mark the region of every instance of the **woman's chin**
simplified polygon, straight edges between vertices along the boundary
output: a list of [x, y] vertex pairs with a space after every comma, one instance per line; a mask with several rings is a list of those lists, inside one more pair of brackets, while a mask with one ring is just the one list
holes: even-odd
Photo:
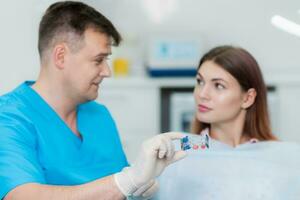
[[212, 119], [205, 117], [201, 115], [200, 117], [198, 113], [197, 117], [197, 120], [202, 123], [211, 123], [214, 121]]

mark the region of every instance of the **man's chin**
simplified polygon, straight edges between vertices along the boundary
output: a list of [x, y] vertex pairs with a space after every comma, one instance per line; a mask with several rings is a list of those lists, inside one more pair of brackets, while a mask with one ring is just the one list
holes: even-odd
[[95, 94], [86, 96], [83, 101], [83, 103], [86, 102], [93, 101], [97, 99], [98, 97], [98, 93]]
[[87, 99], [90, 101], [96, 100], [98, 97], [98, 92], [96, 95], [92, 96], [91, 96]]

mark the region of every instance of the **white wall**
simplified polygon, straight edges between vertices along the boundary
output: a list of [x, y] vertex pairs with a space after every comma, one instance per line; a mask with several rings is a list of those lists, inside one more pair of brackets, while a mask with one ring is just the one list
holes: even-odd
[[134, 36], [141, 41], [146, 41], [152, 34], [156, 32], [172, 34], [183, 34], [191, 32], [199, 35], [203, 43], [203, 49], [206, 51], [215, 45], [226, 44], [232, 44], [241, 46], [249, 50], [258, 60], [265, 72], [271, 71], [276, 71], [280, 72], [288, 70], [296, 72], [300, 72], [300, 38], [290, 35], [275, 28], [270, 24], [271, 17], [275, 14], [280, 14], [296, 22], [300, 23], [300, 16], [297, 12], [300, 8], [300, 0], [290, 0], [286, 1], [278, 0], [247, 0], [243, 1], [237, 0], [178, 0], [179, 9], [168, 19], [160, 24], [155, 24], [150, 21], [142, 7], [142, 0], [116, 0], [112, 1], [106, 0], [99, 1], [95, 0], [90, 0], [89, 2], [111, 18], [112, 20], [122, 32], [124, 36], [132, 37]]
[[24, 79], [28, 79], [34, 77], [38, 68], [38, 60], [36, 46], [36, 40], [37, 32], [33, 30], [36, 26], [37, 16], [35, 11], [32, 6], [36, 1], [31, 0], [23, 1], [12, 0], [3, 2], [0, 8], [0, 22], [1, 26], [0, 49], [1, 62], [0, 67], [0, 78], [1, 82], [0, 87], [0, 94], [11, 89], [17, 84]]
[[38, 24], [45, 8], [53, 1], [39, 0], [28, 0], [24, 1], [20, 0], [11, 0], [9, 1], [1, 2], [0, 13], [0, 22], [1, 26], [0, 39], [0, 56], [1, 60], [0, 69], [0, 78], [1, 82], [0, 87], [0, 95], [14, 88], [24, 80], [32, 79], [36, 79], [39, 69], [39, 60], [37, 46], [38, 28]]
[[[258, 60], [264, 72], [280, 72], [288, 71], [300, 74], [300, 38], [290, 35], [275, 28], [270, 24], [270, 19], [273, 14], [280, 14], [290, 19], [300, 23], [300, 16], [297, 12], [300, 8], [300, 1], [296, 0], [283, 1], [281, 0], [251, 0], [246, 1], [232, 0], [178, 0], [179, 9], [168, 19], [160, 24], [155, 24], [149, 20], [142, 7], [141, 0], [85, 0], [84, 2], [91, 4], [97, 8], [113, 21], [123, 34], [125, 39], [125, 45], [127, 38], [135, 42], [136, 48], [131, 52], [139, 64], [135, 66], [137, 71], [142, 69], [144, 46], [150, 36], [155, 33], [175, 34], [179, 34], [193, 33], [199, 35], [203, 43], [203, 50], [206, 51], [215, 45], [224, 44], [232, 44], [239, 45], [249, 50]], [[0, 8], [0, 22], [1, 26], [0, 49], [1, 62], [0, 67], [0, 94], [8, 91], [25, 79], [35, 79], [39, 68], [39, 63], [37, 49], [37, 38], [38, 24], [42, 14], [46, 7], [54, 1], [52, 0], [12, 0], [3, 2]]]

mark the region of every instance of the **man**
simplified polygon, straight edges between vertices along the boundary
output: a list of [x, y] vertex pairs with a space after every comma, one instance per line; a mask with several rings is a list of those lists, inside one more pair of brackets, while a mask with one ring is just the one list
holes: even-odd
[[185, 153], [181, 151], [175, 152], [171, 140], [182, 138], [182, 133], [167, 133], [156, 136], [143, 143], [140, 153], [133, 165], [129, 166], [121, 146], [117, 130], [113, 120], [108, 111], [104, 106], [92, 101], [97, 98], [99, 85], [104, 78], [109, 77], [111, 73], [106, 59], [111, 53], [111, 44], [118, 45], [121, 39], [119, 34], [110, 21], [94, 9], [83, 3], [67, 1], [52, 4], [47, 10], [40, 23], [38, 45], [41, 64], [40, 74], [36, 82], [27, 81], [8, 94], [0, 97], [0, 199], [11, 200], [27, 199], [34, 200], [58, 200], [62, 199], [77, 200], [111, 199], [118, 200], [130, 196], [134, 198], [150, 198], [157, 189], [156, 177], [160, 174], [167, 165], [184, 157]]

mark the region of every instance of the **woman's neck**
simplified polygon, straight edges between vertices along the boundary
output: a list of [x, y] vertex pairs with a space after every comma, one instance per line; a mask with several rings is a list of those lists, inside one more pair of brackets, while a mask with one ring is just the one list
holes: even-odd
[[212, 123], [210, 127], [210, 137], [233, 147], [235, 147], [240, 144], [247, 142], [250, 138], [244, 135], [243, 134], [244, 125], [245, 121], [245, 114], [243, 114], [228, 122], [216, 123]]

